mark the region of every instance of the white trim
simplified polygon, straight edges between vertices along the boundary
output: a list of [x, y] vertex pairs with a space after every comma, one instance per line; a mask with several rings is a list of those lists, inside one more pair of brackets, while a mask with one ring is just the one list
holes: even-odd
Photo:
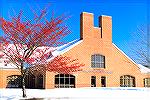
[[138, 66], [140, 69], [141, 73], [148, 73], [146, 74], [150, 73], [150, 69], [140, 64], [138, 64]]
[[125, 54], [125, 58], [126, 57], [139, 68], [141, 73], [150, 73], [150, 69], [140, 64], [138, 64], [135, 62], [129, 57], [120, 49], [113, 43], [112, 43], [114, 47], [120, 51], [124, 56]]
[[136, 62], [134, 61], [129, 57], [120, 49], [113, 43], [112, 43], [115, 48], [117, 49], [126, 57], [133, 63], [138, 66]]
[[108, 17], [112, 18], [112, 16], [105, 15], [101, 15], [101, 17]]
[[94, 26], [95, 29], [101, 29], [101, 27], [98, 27]]
[[92, 13], [86, 12], [82, 12], [82, 14], [88, 14], [95, 15]]
[[59, 51], [59, 55], [63, 54], [70, 50], [82, 42], [84, 40], [81, 40], [72, 45], [66, 48], [60, 52]]

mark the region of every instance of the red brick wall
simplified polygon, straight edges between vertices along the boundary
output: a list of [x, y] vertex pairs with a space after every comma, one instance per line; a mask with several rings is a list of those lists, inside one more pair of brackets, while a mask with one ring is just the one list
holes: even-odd
[[13, 75], [20, 75], [20, 72], [16, 69], [0, 69], [0, 88], [6, 88], [7, 84], [7, 77]]
[[[101, 86], [100, 81], [100, 77], [102, 76], [106, 76], [107, 83], [107, 87], [119, 87], [120, 85], [120, 76], [125, 75], [130, 75], [135, 77], [136, 81], [136, 86], [138, 87], [142, 87], [144, 86], [143, 82], [143, 78], [146, 77], [148, 77], [143, 74], [141, 74], [140, 70], [136, 64], [132, 61], [123, 53], [116, 47], [112, 44], [112, 20], [111, 16], [100, 16], [99, 19], [99, 27], [94, 27], [94, 21], [93, 17], [94, 17], [92, 13], [87, 13], [85, 12], [80, 15], [80, 38], [82, 41], [82, 42], [67, 52], [62, 55], [65, 55], [75, 59], [77, 58], [80, 62], [85, 64], [85, 66], [83, 70], [83, 72], [79, 72], [75, 73], [76, 79], [76, 87], [90, 87], [91, 85], [91, 76], [96, 76], [96, 82], [98, 87], [100, 87]], [[105, 56], [106, 60], [106, 68], [91, 68], [91, 55], [94, 54], [100, 54]], [[105, 73], [97, 72], [94, 71], [96, 70], [102, 70], [106, 71]], [[108, 72], [111, 72], [111, 74], [106, 73]], [[48, 89], [51, 86], [47, 86]]]
[[[106, 76], [106, 79], [107, 87], [119, 87], [120, 85], [120, 76], [125, 75], [130, 75], [135, 77], [136, 81], [136, 86], [138, 87], [142, 87], [144, 86], [143, 81], [143, 79], [149, 77], [150, 79], [150, 74], [141, 74], [141, 73], [137, 65], [126, 56], [116, 47], [112, 44], [112, 18], [109, 16], [100, 16], [99, 19], [99, 27], [94, 27], [94, 18], [93, 20], [94, 15], [91, 13], [85, 13], [85, 12], [80, 15], [80, 34], [82, 42], [67, 52], [63, 54], [63, 55], [71, 57], [73, 59], [78, 59], [80, 63], [84, 63], [85, 65], [82, 72], [78, 72], [74, 73], [74, 74], [76, 78], [76, 87], [90, 87], [91, 85], [91, 76], [96, 76], [96, 79], [97, 87], [101, 87], [101, 79], [100, 81], [101, 76]], [[106, 68], [91, 68], [91, 55], [93, 55], [94, 54], [100, 54], [105, 56], [105, 60]], [[19, 72], [15, 70], [0, 70], [0, 80], [1, 78], [0, 84], [0, 88], [5, 88], [7, 84], [6, 81], [7, 76], [13, 75], [15, 74], [19, 74]], [[54, 88], [54, 76], [57, 74], [50, 72], [46, 72], [46, 77], [44, 78], [45, 82], [44, 81], [45, 88]]]

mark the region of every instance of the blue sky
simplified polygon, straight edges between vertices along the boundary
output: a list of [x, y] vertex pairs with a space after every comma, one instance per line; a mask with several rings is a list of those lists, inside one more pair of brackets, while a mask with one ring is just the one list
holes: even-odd
[[[49, 0], [1, 0], [0, 7], [0, 12], [1, 10], [0, 16], [4, 17], [5, 19], [9, 19], [9, 15], [13, 15], [13, 9], [17, 14], [21, 8], [23, 10], [25, 15], [26, 15], [30, 18], [32, 18], [32, 13], [29, 8], [30, 7], [37, 10], [37, 12], [39, 8], [42, 8], [49, 3], [52, 5], [49, 8], [49, 13], [50, 15], [52, 10], [57, 14], [55, 15], [59, 15], [63, 13], [68, 13], [66, 14], [71, 15], [71, 17], [67, 22], [67, 24], [72, 32], [72, 33], [65, 38], [66, 41], [71, 41], [79, 38], [80, 26], [80, 13], [83, 12], [87, 12], [94, 13], [94, 18], [95, 18], [94, 22], [95, 26], [98, 26], [98, 16], [103, 15], [107, 15], [112, 16], [113, 22], [113, 42], [122, 50], [126, 53], [130, 52], [129, 51], [129, 47], [127, 46], [129, 42], [132, 38], [132, 33], [136, 31], [137, 27], [144, 24], [147, 24], [147, 13], [148, 5], [147, 0], [98, 0]], [[0, 35], [2, 35], [2, 31], [0, 29]]]

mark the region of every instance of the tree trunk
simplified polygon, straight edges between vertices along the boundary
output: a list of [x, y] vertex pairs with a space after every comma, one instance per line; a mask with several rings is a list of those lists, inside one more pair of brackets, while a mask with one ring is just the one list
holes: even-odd
[[26, 95], [25, 82], [25, 77], [23, 75], [22, 80], [22, 87], [23, 97], [28, 97]]
[[21, 76], [22, 85], [22, 89], [23, 95], [21, 96], [26, 97], [28, 97], [26, 95], [25, 82], [25, 74], [26, 74], [23, 67], [23, 63], [21, 63], [21, 74], [22, 78]]

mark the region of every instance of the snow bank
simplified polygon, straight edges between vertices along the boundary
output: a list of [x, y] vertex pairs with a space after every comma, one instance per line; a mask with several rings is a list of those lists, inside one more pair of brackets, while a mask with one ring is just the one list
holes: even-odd
[[[45, 89], [42, 90], [38, 89], [27, 89], [27, 97], [30, 98], [45, 98], [44, 100], [79, 100], [150, 100], [150, 88], [124, 88], [120, 87], [116, 88], [102, 88], [98, 87], [96, 88], [69, 88]], [[22, 99], [22, 90], [20, 89], [0, 89], [0, 100], [17, 100]]]

